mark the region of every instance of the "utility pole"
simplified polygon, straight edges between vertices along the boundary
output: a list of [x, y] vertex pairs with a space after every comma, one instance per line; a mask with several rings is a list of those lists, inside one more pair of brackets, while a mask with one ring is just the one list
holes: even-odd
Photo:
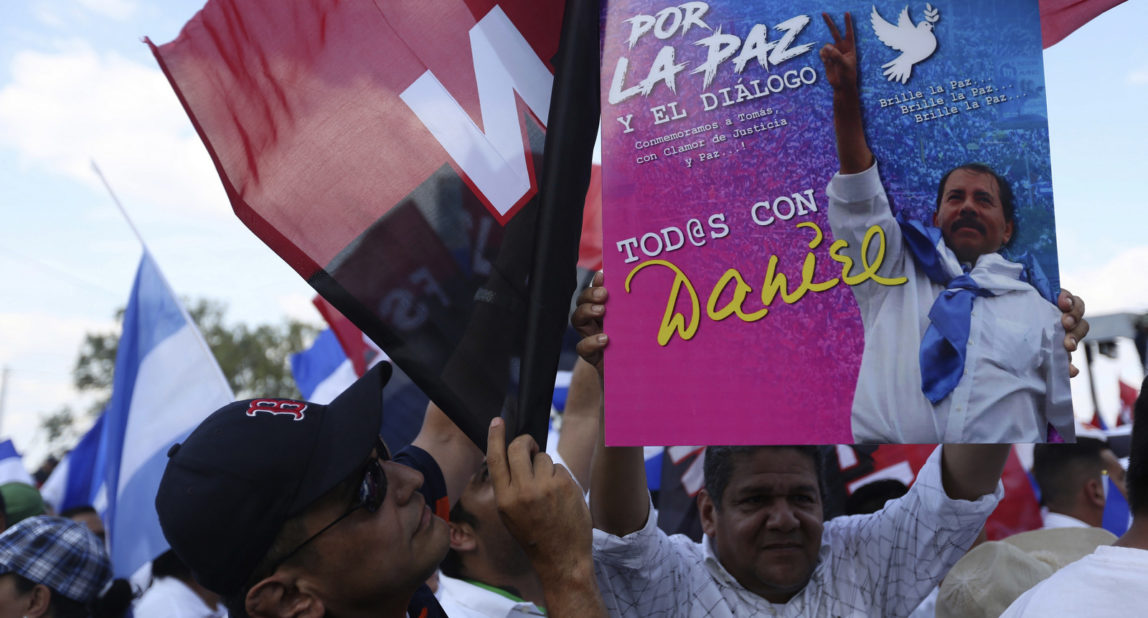
[[3, 420], [5, 411], [5, 405], [9, 372], [9, 368], [6, 364], [0, 371], [0, 435], [2, 435]]

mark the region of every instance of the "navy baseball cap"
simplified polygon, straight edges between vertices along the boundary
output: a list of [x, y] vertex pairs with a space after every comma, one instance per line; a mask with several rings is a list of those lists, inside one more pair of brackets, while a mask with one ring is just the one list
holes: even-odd
[[391, 374], [391, 365], [382, 361], [327, 405], [271, 397], [239, 401], [226, 405], [205, 419], [182, 444], [174, 444], [155, 500], [163, 535], [203, 586], [225, 597], [239, 592], [267, 552], [286, 520], [295, 516], [361, 466], [376, 443], [382, 421], [382, 390]]

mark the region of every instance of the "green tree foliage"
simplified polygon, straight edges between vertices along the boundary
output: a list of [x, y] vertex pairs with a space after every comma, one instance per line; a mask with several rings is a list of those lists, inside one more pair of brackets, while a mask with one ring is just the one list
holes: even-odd
[[[189, 301], [185, 299], [184, 303], [220, 366], [236, 397], [241, 399], [260, 396], [301, 397], [288, 364], [290, 355], [302, 350], [313, 341], [318, 329], [312, 325], [293, 320], [274, 325], [267, 324], [252, 326], [244, 324], [230, 325], [225, 322], [225, 305], [215, 301], [200, 299]], [[95, 396], [94, 402], [87, 412], [89, 418], [98, 415], [110, 400], [120, 332], [86, 333], [73, 372], [74, 385], [80, 391]], [[71, 447], [77, 437], [73, 429], [78, 417], [69, 407], [41, 417], [41, 425], [52, 452], [58, 454]], [[116, 316], [121, 323], [125, 309], [119, 309]]]
[[66, 448], [76, 442], [81, 436], [76, 428], [76, 419], [75, 412], [68, 406], [63, 406], [56, 411], [41, 417], [40, 422], [41, 428], [45, 433], [45, 438], [50, 447], [51, 456], [59, 457]]

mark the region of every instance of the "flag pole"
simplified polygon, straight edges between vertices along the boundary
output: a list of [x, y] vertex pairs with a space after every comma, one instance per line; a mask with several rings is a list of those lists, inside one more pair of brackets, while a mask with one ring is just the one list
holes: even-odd
[[598, 52], [599, 3], [589, 0], [567, 0], [564, 12], [562, 36], [555, 62], [555, 77], [550, 105], [539, 193], [538, 232], [532, 273], [519, 406], [516, 417], [507, 420], [515, 434], [528, 433], [541, 445], [545, 445], [550, 408], [563, 333], [568, 324], [570, 302], [576, 287], [576, 272], [583, 208], [590, 179], [593, 151], [600, 117]]
[[91, 167], [109, 194], [112, 200], [135, 235], [146, 253], [151, 253], [148, 249], [147, 245], [142, 236], [115, 193], [95, 161], [91, 160]]
[[0, 374], [0, 427], [2, 429], [5, 410], [5, 406], [9, 373], [9, 367], [4, 365]]
[[[100, 169], [94, 160], [90, 160], [92, 169], [99, 178], [126, 222], [140, 243], [145, 255], [155, 262], [155, 260], [141, 234]], [[175, 303], [186, 322], [194, 326], [195, 337], [204, 352], [214, 360], [214, 354], [205, 340], [198, 326], [174, 292], [162, 271], [156, 263], [155, 269], [159, 278], [167, 289], [171, 297], [177, 301]], [[229, 392], [234, 396], [229, 382], [216, 359], [215, 366], [219, 372], [218, 377], [227, 387]]]

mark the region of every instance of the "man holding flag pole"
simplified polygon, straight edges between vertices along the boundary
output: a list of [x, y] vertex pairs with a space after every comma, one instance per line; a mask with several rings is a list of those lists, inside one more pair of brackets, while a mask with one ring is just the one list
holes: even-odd
[[[152, 49], [216, 164], [237, 214], [326, 298], [385, 350], [450, 417], [433, 404], [413, 445], [392, 456], [378, 439], [382, 388], [390, 365], [379, 364], [327, 406], [273, 398], [231, 403], [215, 413], [174, 450], [156, 501], [166, 536], [203, 584], [225, 596], [233, 615], [435, 615], [439, 608], [421, 584], [445, 553], [445, 525], [429, 508], [442, 512], [477, 467], [481, 454], [470, 442], [486, 446], [500, 514], [534, 562], [552, 615], [603, 616], [590, 566], [588, 512], [575, 483], [524, 435], [506, 447], [506, 428], [544, 438], [555, 366], [571, 294], [580, 223], [597, 118], [597, 5], [582, 1], [538, 5], [532, 2], [316, 3], [288, 12], [277, 2], [210, 2], [172, 43]], [[543, 129], [547, 143], [541, 183], [535, 182]], [[558, 23], [566, 30], [558, 46]]]

